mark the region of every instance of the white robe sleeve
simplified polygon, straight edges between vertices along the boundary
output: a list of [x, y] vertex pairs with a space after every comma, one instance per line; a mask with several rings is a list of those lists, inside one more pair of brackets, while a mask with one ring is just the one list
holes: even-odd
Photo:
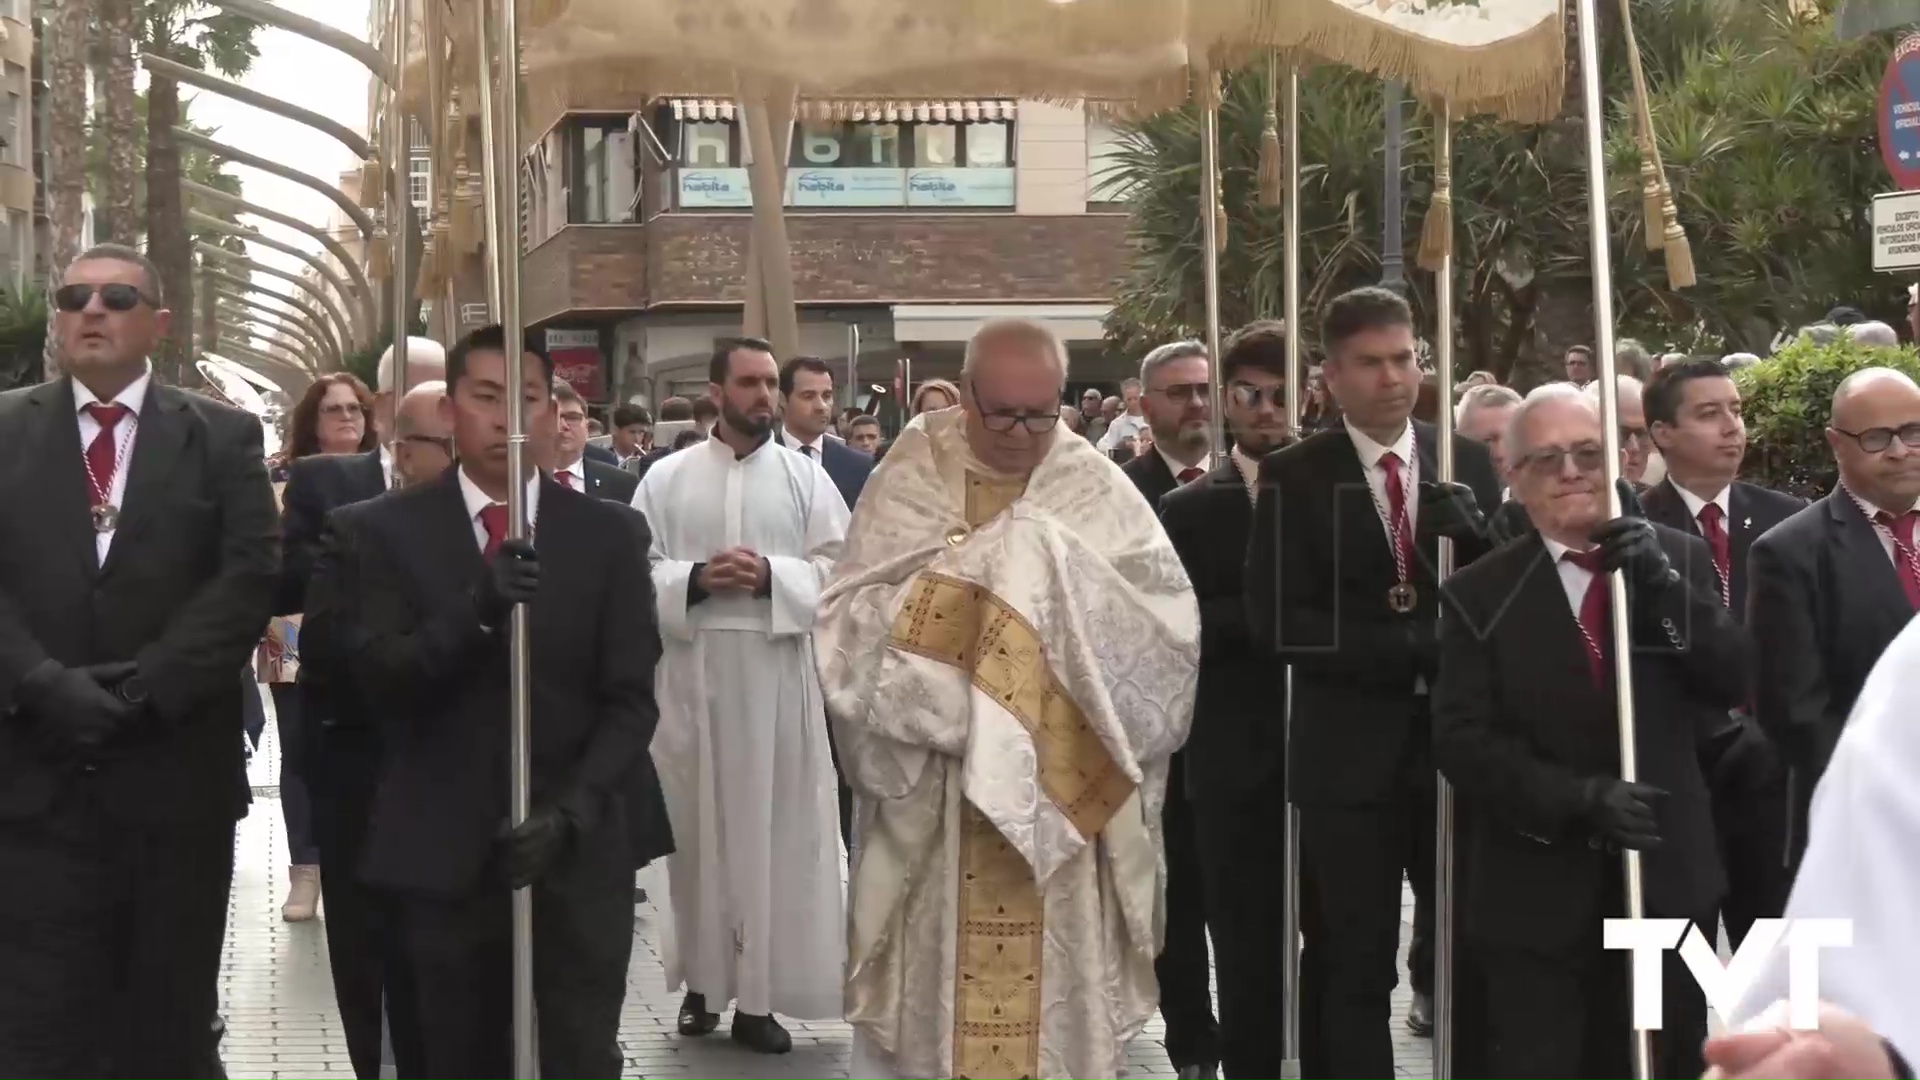
[[[771, 578], [772, 619], [771, 634], [776, 637], [810, 635], [815, 622], [820, 592], [841, 555], [851, 514], [825, 469], [807, 458], [798, 458], [797, 479], [805, 492], [804, 556], [767, 556]], [[665, 605], [667, 592], [656, 570], [656, 586]]]
[[666, 552], [671, 523], [662, 512], [667, 493], [660, 490], [676, 473], [662, 467], [664, 461], [649, 472], [637, 489], [631, 505], [647, 518], [652, 540], [648, 555], [655, 589], [659, 626], [663, 637], [686, 642], [694, 640], [694, 631], [688, 612], [688, 588], [695, 562], [668, 558]]

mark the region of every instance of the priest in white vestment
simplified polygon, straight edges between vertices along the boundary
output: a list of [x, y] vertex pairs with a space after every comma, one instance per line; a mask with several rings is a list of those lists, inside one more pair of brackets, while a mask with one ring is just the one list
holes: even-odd
[[822, 586], [840, 550], [848, 522], [847, 506], [820, 464], [771, 440], [778, 372], [765, 341], [723, 340], [712, 362], [710, 392], [721, 410], [712, 438], [663, 458], [649, 470], [632, 501], [653, 527], [652, 562], [664, 651], [656, 674], [660, 719], [651, 749], [668, 809], [677, 851], [667, 860], [674, 927], [666, 957], [668, 986], [686, 986], [678, 1029], [688, 1036], [709, 1034], [730, 1000], [736, 1002], [732, 1038], [762, 1053], [785, 1053], [792, 1041], [772, 1013], [805, 1019], [839, 1018], [845, 930], [837, 792], [810, 632]]
[[920, 415], [905, 429], [869, 481], [820, 612], [815, 638], [830, 715], [856, 803], [846, 989], [855, 1077], [1116, 1077], [1124, 1067], [1124, 1049], [1158, 1004], [1153, 961], [1162, 944], [1164, 877], [1160, 824], [1169, 755], [1183, 743], [1192, 717], [1198, 662], [1198, 611], [1191, 585], [1155, 514], [1120, 470], [1082, 438], [1056, 436], [1066, 353], [1048, 329], [1011, 319], [986, 324], [967, 346], [962, 406]]
[[[1821, 998], [1860, 1019], [1908, 1062], [1920, 1062], [1920, 993], [1915, 990], [1916, 972], [1920, 972], [1920, 757], [1920, 618], [1915, 618], [1885, 650], [1866, 681], [1813, 797], [1808, 843], [1785, 914], [1787, 918], [1843, 918], [1852, 920], [1853, 945], [1820, 950], [1819, 971]], [[1785, 1027], [1785, 1000], [1789, 993], [1789, 955], [1784, 945], [1770, 954], [1760, 980], [1741, 998], [1735, 1025], [1759, 1032], [1738, 1039], [1764, 1049], [1764, 1031]], [[1839, 1076], [1871, 1076], [1876, 1072], [1871, 1057], [1843, 1044]], [[1781, 1038], [1817, 1038], [1827, 1032]]]

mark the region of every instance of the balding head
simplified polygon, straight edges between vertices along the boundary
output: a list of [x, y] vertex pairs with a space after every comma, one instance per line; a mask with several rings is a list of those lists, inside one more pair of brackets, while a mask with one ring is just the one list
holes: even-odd
[[1897, 332], [1890, 326], [1883, 322], [1875, 321], [1865, 321], [1846, 326], [1846, 332], [1851, 341], [1862, 346], [1894, 348], [1900, 344]]
[[447, 385], [439, 380], [419, 383], [400, 400], [395, 417], [394, 467], [397, 483], [408, 486], [427, 482], [447, 469], [451, 463], [450, 411], [443, 407]]
[[1023, 476], [1036, 467], [1052, 445], [1061, 404], [1060, 395], [1067, 376], [1067, 353], [1058, 336], [1043, 324], [1031, 319], [994, 319], [981, 326], [967, 344], [962, 367], [962, 401], [967, 417], [968, 439], [973, 452], [990, 468]]
[[396, 414], [396, 437], [404, 439], [410, 435], [424, 434], [436, 438], [445, 438], [449, 435], [439, 414], [439, 404], [448, 389], [443, 381], [434, 380], [418, 384], [402, 398]]
[[[1623, 462], [1624, 475], [1633, 483], [1643, 482], [1648, 467], [1652, 448], [1644, 405], [1644, 383], [1632, 375], [1618, 375], [1616, 397], [1621, 445], [1625, 454]], [[1597, 413], [1600, 401], [1601, 382], [1596, 380], [1587, 385], [1583, 391]]]
[[[409, 336], [407, 340], [407, 381], [410, 389], [428, 381], [444, 381], [446, 373], [446, 352], [438, 342], [428, 338]], [[390, 344], [380, 358], [377, 369], [377, 393], [388, 393], [394, 389], [395, 350]]]
[[1920, 387], [1907, 374], [1888, 368], [1866, 368], [1847, 376], [1835, 390], [1827, 439], [1838, 463], [1841, 479], [1848, 489], [1878, 508], [1900, 514], [1912, 509], [1920, 498]]

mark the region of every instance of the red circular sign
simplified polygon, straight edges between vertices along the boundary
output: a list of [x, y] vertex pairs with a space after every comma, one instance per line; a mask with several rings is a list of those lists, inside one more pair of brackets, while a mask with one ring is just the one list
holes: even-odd
[[1903, 190], [1920, 189], [1920, 35], [1912, 35], [1901, 41], [1892, 53], [1882, 82], [1878, 108], [1879, 144], [1884, 162], [1896, 185]]

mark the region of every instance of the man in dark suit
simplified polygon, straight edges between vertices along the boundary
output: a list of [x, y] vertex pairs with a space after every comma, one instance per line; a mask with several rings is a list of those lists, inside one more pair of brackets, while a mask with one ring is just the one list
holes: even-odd
[[585, 402], [569, 383], [556, 378], [553, 383], [552, 394], [557, 410], [557, 422], [552, 477], [560, 485], [604, 499], [630, 505], [640, 479], [634, 472], [596, 460], [588, 451], [595, 449], [587, 443], [587, 412]]
[[[1560, 383], [1537, 389], [1517, 411], [1508, 444], [1515, 493], [1537, 528], [1458, 572], [1443, 588], [1452, 605], [1442, 622], [1439, 673], [1433, 693], [1435, 755], [1472, 822], [1462, 835], [1465, 927], [1487, 990], [1492, 1076], [1626, 1076], [1630, 994], [1625, 958], [1603, 946], [1603, 919], [1625, 916], [1621, 848], [1644, 850], [1646, 914], [1712, 927], [1722, 884], [1707, 788], [1698, 763], [1698, 738], [1744, 698], [1749, 657], [1745, 638], [1719, 601], [1710, 557], [1702, 540], [1643, 520], [1623, 479], [1626, 515], [1605, 521], [1604, 454], [1598, 414], [1578, 390]], [[1663, 1030], [1656, 1038], [1656, 1076], [1698, 1076], [1705, 1001], [1675, 953], [1668, 956]], [[1629, 586], [1639, 783], [1621, 781], [1608, 574], [1623, 571]]]
[[[1703, 538], [1711, 553], [1718, 593], [1737, 622], [1745, 618], [1749, 551], [1757, 538], [1807, 505], [1801, 499], [1736, 480], [1747, 443], [1739, 390], [1723, 365], [1714, 359], [1683, 360], [1660, 369], [1644, 389], [1643, 404], [1650, 437], [1664, 459], [1666, 476], [1640, 496], [1648, 520]], [[1785, 773], [1778, 756], [1743, 703], [1715, 735], [1709, 776], [1722, 859], [1729, 883], [1722, 913], [1733, 945], [1737, 948], [1755, 919], [1781, 916], [1791, 883], [1783, 861], [1787, 806]]]
[[0, 1076], [207, 1076], [219, 1070], [214, 1021], [237, 821], [250, 802], [243, 757], [242, 682], [235, 677], [264, 633], [278, 572], [275, 510], [257, 417], [154, 381], [148, 355], [169, 324], [156, 273], [144, 255], [107, 244], [89, 250], [67, 268], [53, 298], [67, 377], [0, 396], [0, 444], [13, 449], [0, 469], [0, 501], [14, 510], [0, 521], [0, 827]]
[[1766, 533], [1752, 545], [1747, 623], [1757, 647], [1755, 708], [1760, 725], [1782, 750], [1789, 768], [1789, 861], [1796, 865], [1803, 847], [1810, 799], [1867, 676], [1886, 647], [1920, 608], [1920, 539], [1914, 532], [1920, 509], [1920, 389], [1904, 374], [1876, 367], [1851, 374], [1835, 392], [1827, 438], [1839, 468], [1839, 485], [1827, 496]]
[[621, 465], [619, 457], [612, 449], [595, 444], [589, 443], [584, 447], [583, 454], [585, 459], [617, 468]]
[[1435, 676], [1436, 564], [1439, 538], [1452, 539], [1456, 563], [1464, 566], [1486, 550], [1481, 506], [1496, 506], [1501, 489], [1484, 446], [1455, 436], [1456, 483], [1438, 483], [1435, 429], [1410, 418], [1422, 377], [1415, 355], [1412, 315], [1405, 301], [1391, 291], [1367, 287], [1334, 299], [1324, 315], [1322, 376], [1342, 411], [1340, 424], [1264, 458], [1246, 572], [1248, 618], [1254, 637], [1292, 667], [1292, 702], [1287, 789], [1300, 814], [1303, 891], [1303, 1068], [1309, 1075], [1386, 1076], [1394, 1066], [1387, 1024], [1397, 968], [1402, 873], [1417, 897], [1415, 929], [1409, 964], [1416, 1000], [1407, 1022], [1417, 1030], [1430, 1027], [1436, 803], [1427, 692]]
[[832, 422], [834, 391], [832, 368], [816, 357], [795, 357], [783, 364], [780, 371], [781, 421], [777, 436], [782, 444], [818, 461], [827, 472], [850, 509], [855, 505], [874, 464], [872, 457], [850, 447], [827, 432]]
[[[1285, 859], [1284, 730], [1274, 712], [1277, 696], [1271, 658], [1255, 648], [1247, 623], [1243, 574], [1259, 460], [1287, 439], [1285, 331], [1275, 322], [1245, 326], [1228, 344], [1222, 360], [1227, 428], [1234, 439], [1229, 458], [1205, 476], [1165, 494], [1160, 500], [1161, 520], [1195, 587], [1202, 627], [1199, 688], [1190, 735], [1169, 776], [1165, 830], [1169, 870], [1166, 962], [1174, 951], [1179, 889], [1200, 893], [1206, 915], [1198, 930], [1217, 946], [1219, 1017], [1217, 1042], [1222, 1073], [1229, 1078], [1269, 1078], [1281, 1075], [1282, 1047], [1275, 1024], [1283, 1014], [1282, 971], [1288, 955], [1281, 934]], [[1206, 1003], [1206, 937], [1198, 938], [1199, 1002]], [[1176, 870], [1175, 853], [1182, 847], [1194, 854], [1192, 869]], [[1181, 790], [1181, 836], [1175, 836], [1174, 791]], [[1175, 874], [1197, 870], [1199, 887], [1182, 886]], [[1162, 1010], [1167, 1011], [1168, 978], [1162, 973]], [[1174, 1020], [1168, 1015], [1168, 1049], [1172, 1052]], [[1148, 409], [1158, 408], [1149, 389]]]
[[[1182, 752], [1173, 754], [1162, 814], [1167, 874], [1165, 940], [1156, 964], [1169, 1058], [1181, 1078], [1215, 1076], [1221, 1062], [1220, 1038], [1211, 995], [1204, 874], [1200, 859], [1194, 814], [1189, 798]], [[1204, 345], [1189, 341], [1163, 345], [1150, 352], [1142, 362], [1140, 407], [1153, 437], [1153, 448], [1121, 466], [1146, 499], [1149, 512], [1157, 512], [1167, 494], [1205, 476], [1210, 446], [1210, 392], [1208, 359]]]
[[[350, 665], [336, 663], [332, 639], [336, 621], [325, 613], [305, 620], [300, 634], [302, 663], [298, 679], [308, 779], [320, 855], [329, 965], [350, 1059], [361, 1080], [376, 1080], [382, 1068], [382, 1019], [386, 1019], [396, 1068], [404, 1076], [418, 1073], [419, 1044], [406, 965], [381, 897], [357, 879], [379, 770], [379, 733], [372, 717], [373, 704], [362, 692]], [[282, 545], [284, 556], [275, 614], [290, 615], [329, 605], [309, 604], [328, 516], [335, 510], [443, 472], [450, 461], [451, 439], [442, 411], [445, 383], [422, 381], [401, 398], [393, 415], [393, 446], [363, 454], [315, 455], [292, 463], [283, 493]]]
[[[622, 1067], [616, 1040], [631, 942], [632, 862], [624, 784], [650, 741], [656, 718], [652, 678], [659, 651], [644, 521], [638, 514], [541, 477], [509, 478], [505, 410], [526, 401], [530, 444], [551, 445], [551, 370], [538, 352], [529, 352], [522, 387], [508, 386], [502, 332], [491, 326], [470, 334], [448, 354], [449, 399], [460, 463], [438, 480], [335, 512], [321, 574], [341, 607], [335, 640], [375, 701], [384, 731], [383, 768], [362, 869], [367, 881], [393, 895], [416, 991], [426, 1077], [511, 1076], [510, 891], [533, 886], [535, 975], [541, 1072], [551, 1076], [612, 1076]], [[521, 602], [530, 605], [532, 811], [520, 825], [504, 829], [508, 811], [509, 615]], [[514, 482], [526, 482], [528, 514], [539, 543], [507, 541], [506, 495]]]

